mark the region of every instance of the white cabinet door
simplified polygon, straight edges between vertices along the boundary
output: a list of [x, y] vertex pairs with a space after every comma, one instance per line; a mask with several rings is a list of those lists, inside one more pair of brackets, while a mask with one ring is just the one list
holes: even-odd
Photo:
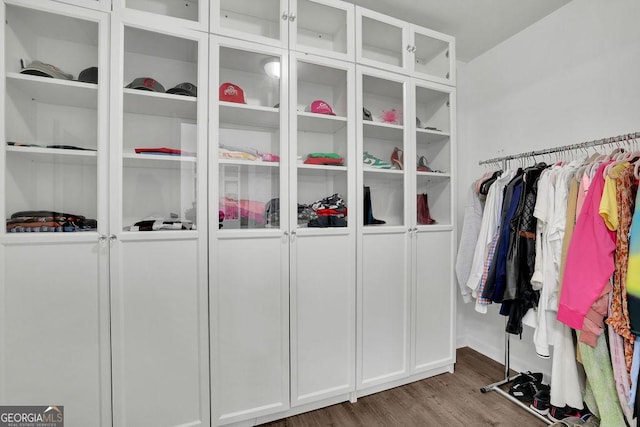
[[[209, 184], [210, 225], [209, 248], [212, 417], [212, 424], [227, 424], [283, 411], [289, 408], [289, 268], [287, 151], [288, 61], [284, 50], [278, 48], [221, 37], [211, 36], [210, 41], [210, 68], [213, 79], [210, 101]], [[264, 66], [269, 62], [279, 73], [280, 79], [266, 75]]]
[[289, 327], [288, 242], [279, 231], [260, 238], [221, 238], [215, 240], [210, 272], [212, 285], [210, 291], [211, 352], [212, 356], [211, 370], [213, 424], [220, 425], [253, 418], [283, 411], [289, 408]]
[[392, 72], [408, 74], [410, 67], [412, 45], [410, 44], [409, 23], [357, 6], [356, 11], [356, 63], [381, 68]]
[[411, 24], [410, 27], [410, 67], [409, 72], [415, 77], [449, 85], [456, 85], [455, 38], [435, 31]]
[[48, 243], [6, 244], [0, 245], [0, 371], [0, 405], [64, 405], [65, 426], [111, 426], [109, 347], [109, 311], [107, 274], [108, 252], [107, 243], [99, 243], [95, 237], [75, 236], [77, 241], [53, 241], [50, 237]]
[[449, 85], [455, 85], [455, 38], [450, 36], [378, 13], [358, 6], [356, 10], [356, 62], [358, 63]]
[[227, 36], [283, 48], [288, 47], [288, 37], [290, 13], [288, 0], [211, 0], [210, 5], [210, 31], [215, 34]]
[[409, 374], [410, 316], [410, 290], [408, 273], [409, 253], [408, 232], [367, 233], [363, 236], [361, 250], [362, 263], [358, 291], [358, 390], [364, 389], [405, 377]]
[[164, 425], [169, 426], [209, 426], [208, 384], [207, 283], [206, 265], [203, 257], [205, 240], [194, 238], [176, 239], [162, 239], [152, 236], [134, 239], [125, 236], [111, 243], [111, 262], [113, 377], [114, 426]]
[[[197, 31], [161, 25], [150, 21], [142, 22], [114, 14], [112, 24], [111, 89], [111, 189], [110, 205], [114, 426], [151, 425], [203, 425], [210, 425], [208, 337], [206, 175], [207, 147], [207, 84], [208, 52], [207, 36]], [[177, 92], [169, 91], [182, 83], [190, 83]], [[174, 150], [175, 156], [163, 155], [165, 147]]]
[[354, 391], [355, 369], [355, 248], [354, 233], [317, 236], [303, 235], [292, 238], [291, 251], [292, 256], [291, 271], [291, 405], [296, 406]]
[[[209, 0], [112, 0], [114, 15], [142, 23], [152, 23], [165, 25], [168, 28], [184, 28], [195, 29], [201, 31], [207, 31], [209, 27]], [[87, 2], [91, 0], [70, 0], [77, 2], [82, 1]]]
[[453, 252], [453, 231], [415, 232], [415, 255], [413, 259], [415, 275], [415, 288], [413, 302], [413, 322], [414, 340], [411, 373], [416, 373], [453, 364], [455, 360], [454, 325], [454, 305]]
[[346, 2], [334, 0], [290, 0], [290, 33], [289, 48], [295, 51], [325, 56], [335, 59], [353, 62], [355, 50], [355, 33], [354, 6]]
[[53, 0], [63, 3], [80, 6], [82, 7], [94, 9], [103, 11], [108, 12], [111, 10], [111, 0]]

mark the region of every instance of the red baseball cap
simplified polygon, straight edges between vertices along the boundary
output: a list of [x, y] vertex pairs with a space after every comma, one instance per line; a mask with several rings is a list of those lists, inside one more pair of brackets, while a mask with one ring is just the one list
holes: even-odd
[[219, 88], [219, 100], [222, 101], [232, 102], [239, 103], [245, 103], [244, 91], [238, 86], [227, 82], [222, 84]]
[[316, 100], [311, 103], [310, 107], [307, 107], [307, 111], [314, 113], [331, 115], [335, 116], [336, 115], [333, 111], [331, 107], [327, 102], [320, 100]]

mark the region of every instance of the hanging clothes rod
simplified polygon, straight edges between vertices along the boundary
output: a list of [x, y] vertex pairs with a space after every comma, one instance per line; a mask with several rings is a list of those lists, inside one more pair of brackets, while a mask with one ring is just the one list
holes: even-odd
[[583, 149], [596, 146], [613, 144], [626, 141], [640, 139], [640, 132], [627, 134], [605, 138], [552, 148], [528, 152], [500, 157], [479, 161], [478, 165], [497, 163], [516, 159], [539, 156], [559, 152]]

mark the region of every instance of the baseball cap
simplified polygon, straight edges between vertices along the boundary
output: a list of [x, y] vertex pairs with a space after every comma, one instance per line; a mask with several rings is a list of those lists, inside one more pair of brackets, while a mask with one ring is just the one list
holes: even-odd
[[222, 101], [232, 102], [239, 103], [245, 103], [244, 91], [237, 85], [230, 83], [226, 82], [221, 84], [219, 88], [219, 100]]
[[336, 115], [333, 111], [330, 105], [324, 101], [320, 100], [315, 100], [305, 110], [313, 113], [322, 114], [332, 115], [334, 116]]
[[422, 128], [422, 124], [420, 119], [417, 116], [416, 119], [416, 127], [418, 128]]
[[191, 83], [187, 82], [183, 82], [168, 90], [167, 89], [167, 93], [181, 95], [197, 97], [197, 87]]
[[98, 68], [96, 67], [90, 67], [80, 72], [78, 76], [78, 81], [83, 82], [89, 83], [93, 83], [97, 84], [98, 82]]
[[55, 66], [50, 64], [47, 64], [37, 60], [34, 60], [26, 67], [21, 70], [20, 73], [45, 77], [61, 79], [70, 80], [74, 79], [72, 75], [61, 70]]
[[152, 78], [148, 77], [140, 77], [134, 79], [131, 83], [124, 87], [128, 88], [158, 92], [164, 93], [165, 89], [162, 84], [161, 84], [156, 80]]
[[372, 113], [368, 109], [363, 107], [363, 120], [372, 121], [373, 121], [372, 117]]

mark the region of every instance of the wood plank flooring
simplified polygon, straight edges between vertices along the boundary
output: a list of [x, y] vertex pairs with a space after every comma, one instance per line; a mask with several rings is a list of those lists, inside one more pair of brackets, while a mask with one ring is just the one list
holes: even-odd
[[363, 426], [402, 426], [443, 427], [466, 426], [542, 427], [546, 424], [493, 391], [482, 395], [479, 388], [504, 378], [504, 366], [469, 348], [462, 348], [457, 350], [457, 361], [454, 374], [447, 373], [400, 387], [358, 399], [354, 404], [347, 402], [266, 424], [271, 427]]

